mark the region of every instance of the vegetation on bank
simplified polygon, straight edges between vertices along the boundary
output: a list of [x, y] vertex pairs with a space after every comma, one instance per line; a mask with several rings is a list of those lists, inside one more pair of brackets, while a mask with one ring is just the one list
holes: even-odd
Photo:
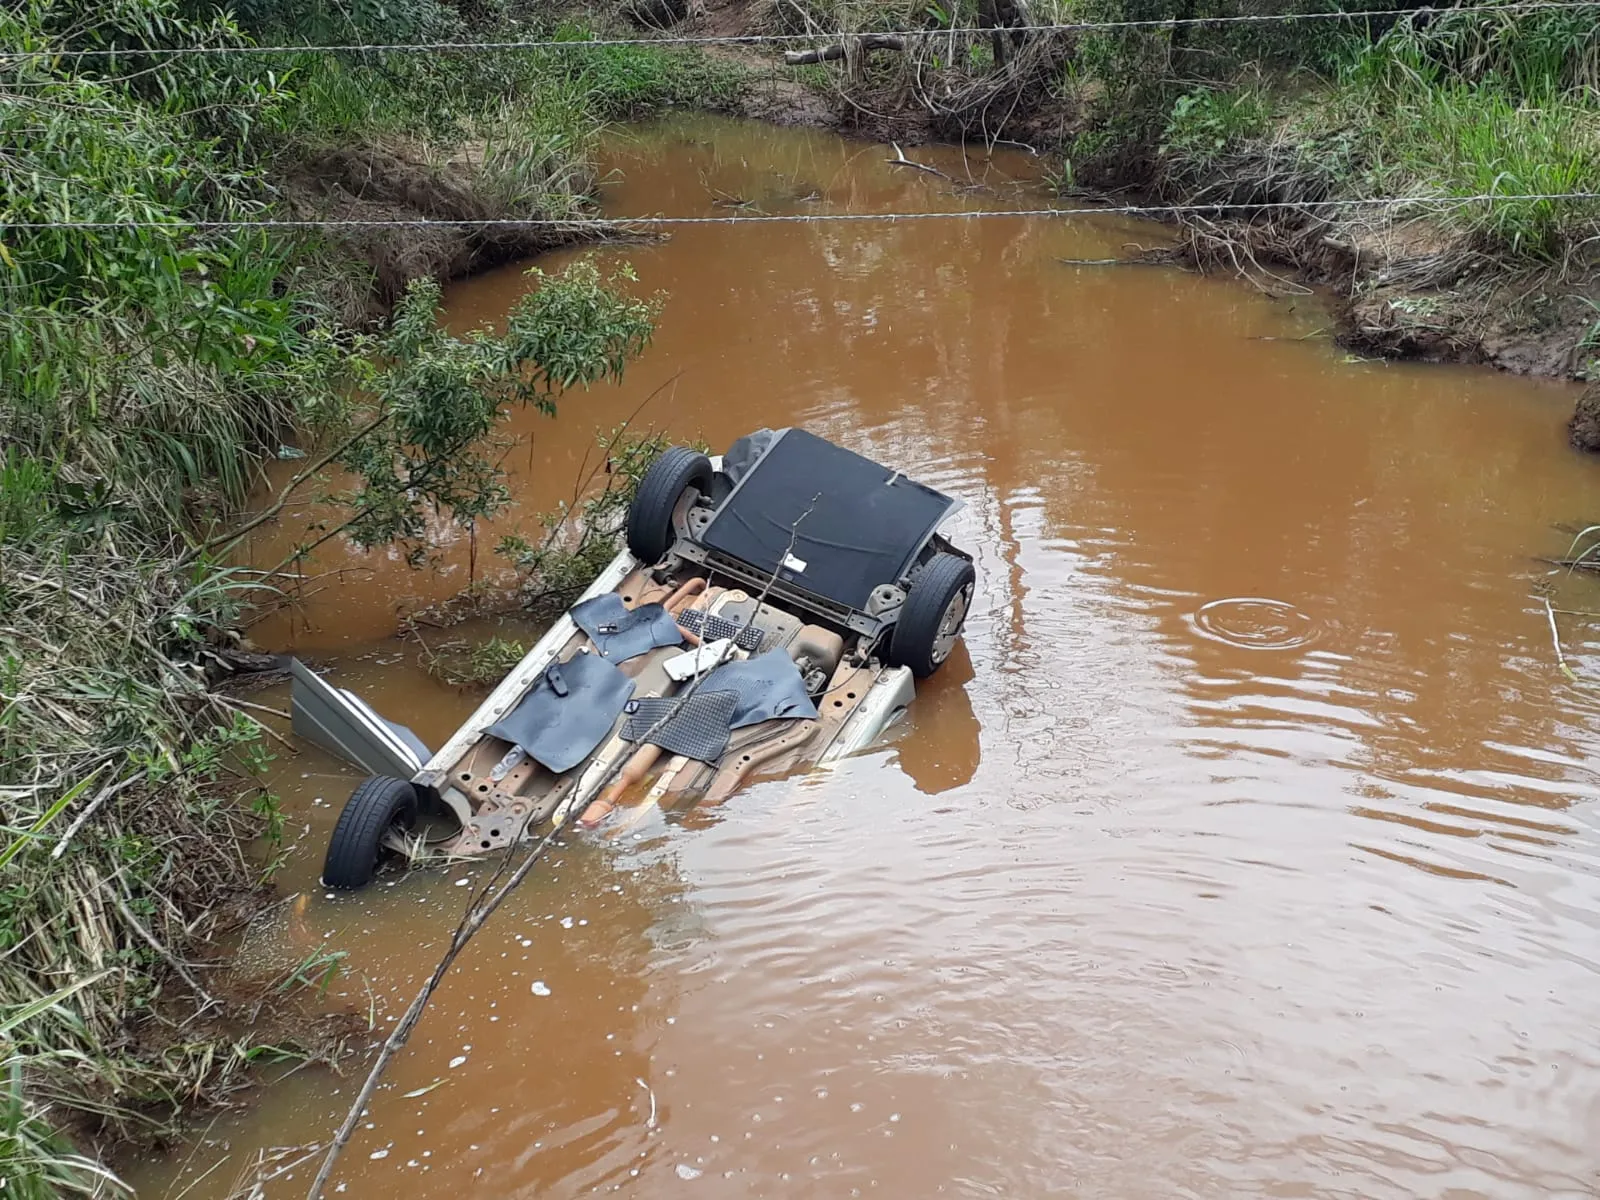
[[[325, 486], [323, 468], [354, 480], [337, 535], [417, 549], [428, 519], [472, 521], [504, 503], [495, 435], [500, 413], [517, 404], [551, 409], [562, 392], [620, 374], [649, 338], [658, 304], [583, 263], [537, 283], [497, 334], [448, 335], [437, 327], [438, 276], [552, 243], [515, 234], [328, 237], [203, 223], [304, 215], [571, 216], [588, 210], [596, 139], [606, 120], [670, 102], [714, 101], [738, 84], [734, 74], [666, 49], [565, 55], [155, 54], [161, 47], [485, 39], [534, 28], [505, 11], [421, 1], [329, 9], [292, 0], [249, 0], [227, 15], [188, 0], [33, 1], [1, 12], [0, 96], [0, 865], [0, 1022], [7, 1118], [0, 1126], [0, 1175], [8, 1195], [92, 1194], [115, 1183], [67, 1145], [159, 1132], [185, 1107], [225, 1100], [261, 1061], [331, 1053], [339, 1031], [234, 1020], [252, 1004], [197, 963], [209, 939], [252, 913], [271, 870], [281, 820], [260, 771], [280, 748], [262, 733], [253, 703], [216, 690], [237, 644], [240, 614], [272, 594], [282, 575], [230, 568], [227, 553], [249, 526], [239, 514], [268, 459], [305, 456], [291, 487]], [[259, 986], [286, 995], [302, 972]]]
[[[1488, 358], [1518, 369], [1583, 374], [1594, 370], [1596, 236], [1600, 230], [1600, 62], [1600, 6], [1589, 10], [1450, 12], [1397, 19], [1384, 30], [1349, 30], [1288, 61], [1246, 57], [1183, 89], [1167, 107], [1146, 169], [1149, 187], [1172, 203], [1294, 203], [1299, 208], [1202, 214], [1186, 221], [1190, 250], [1198, 259], [1256, 270], [1259, 254], [1347, 287], [1351, 303], [1350, 337], [1381, 352], [1455, 358]], [[1074, 147], [1090, 165], [1119, 140], [1112, 120]], [[1520, 199], [1586, 193], [1573, 199]]]

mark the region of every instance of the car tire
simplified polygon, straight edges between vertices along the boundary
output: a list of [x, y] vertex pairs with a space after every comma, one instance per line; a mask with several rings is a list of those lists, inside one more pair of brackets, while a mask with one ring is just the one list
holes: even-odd
[[653, 565], [666, 555], [674, 543], [673, 515], [685, 491], [692, 486], [704, 495], [710, 491], [714, 470], [706, 455], [689, 447], [673, 446], [662, 453], [646, 472], [630, 507], [626, 530], [626, 542], [629, 550], [643, 565]]
[[948, 657], [962, 631], [975, 587], [975, 569], [970, 561], [958, 555], [940, 551], [929, 560], [913, 581], [891, 635], [888, 655], [891, 665], [908, 667], [918, 679], [930, 677]]
[[362, 782], [349, 797], [332, 833], [322, 875], [323, 886], [346, 890], [363, 888], [374, 877], [383, 849], [383, 838], [397, 823], [403, 830], [415, 826], [419, 807], [416, 789], [409, 781], [385, 776], [373, 776]]

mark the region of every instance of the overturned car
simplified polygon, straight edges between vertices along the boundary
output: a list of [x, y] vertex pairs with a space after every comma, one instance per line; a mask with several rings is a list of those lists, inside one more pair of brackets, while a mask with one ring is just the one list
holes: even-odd
[[427, 840], [431, 851], [451, 857], [482, 855], [574, 817], [597, 826], [627, 797], [643, 804], [722, 799], [757, 772], [777, 772], [835, 760], [871, 744], [914, 699], [914, 681], [940, 669], [961, 636], [975, 587], [973, 560], [938, 532], [959, 501], [799, 428], [751, 433], [715, 461], [688, 447], [671, 447], [650, 467], [628, 512], [625, 548], [442, 748], [431, 755], [410, 732], [381, 718], [361, 700], [294, 663], [295, 731], [374, 773], [353, 791], [334, 829], [323, 868], [325, 886], [348, 889], [367, 885], [384, 855]]

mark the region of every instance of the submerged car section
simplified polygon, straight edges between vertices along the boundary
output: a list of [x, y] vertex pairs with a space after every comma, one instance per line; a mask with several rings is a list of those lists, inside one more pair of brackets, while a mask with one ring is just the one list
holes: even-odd
[[421, 848], [452, 857], [480, 855], [573, 817], [598, 825], [621, 804], [677, 804], [693, 796], [719, 802], [755, 774], [827, 762], [871, 744], [914, 698], [914, 680], [939, 668], [960, 636], [975, 586], [972, 561], [935, 531], [958, 505], [947, 496], [802, 430], [779, 430], [743, 437], [716, 463], [688, 447], [667, 450], [643, 479], [628, 518], [627, 546], [439, 751], [420, 763], [408, 737], [352, 696], [299, 669], [296, 680], [296, 728], [375, 773], [353, 793], [334, 831], [323, 875], [329, 887], [362, 887], [386, 851]]

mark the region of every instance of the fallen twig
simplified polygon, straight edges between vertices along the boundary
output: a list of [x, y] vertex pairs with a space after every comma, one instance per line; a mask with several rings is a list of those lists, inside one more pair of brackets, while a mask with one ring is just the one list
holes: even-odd
[[147, 771], [141, 770], [131, 776], [102, 788], [90, 802], [73, 820], [51, 851], [51, 859], [60, 858], [73, 838], [105, 801], [144, 778]]
[[1566, 663], [1560, 642], [1558, 629], [1553, 608], [1547, 596], [1544, 600], [1551, 632], [1553, 645], [1559, 668], [1570, 679], [1576, 681], [1576, 675]]
[[[847, 58], [847, 45], [841, 42], [824, 48], [802, 51], [787, 51], [784, 55], [785, 66], [808, 65]], [[903, 52], [906, 44], [902, 38], [878, 34], [868, 34], [854, 40], [861, 51], [888, 50]]]
[[646, 1129], [655, 1129], [657, 1116], [657, 1102], [653, 1090], [643, 1078], [636, 1078], [635, 1082], [647, 1092], [650, 1104], [650, 1112], [646, 1122]]
[[1271, 342], [1301, 342], [1311, 340], [1326, 333], [1327, 327], [1320, 327], [1301, 335], [1290, 336], [1286, 335], [1251, 335], [1248, 340], [1253, 340]]
[[911, 160], [906, 157], [898, 143], [891, 143], [897, 157], [885, 160], [890, 166], [905, 166], [931, 174], [947, 180], [951, 180], [950, 176], [938, 168]]
[[102, 882], [101, 890], [112, 902], [124, 919], [173, 969], [203, 1003], [198, 1011], [202, 1012], [210, 1008], [220, 1006], [220, 1002], [207, 991], [192, 974], [184, 963], [143, 925], [131, 911], [122, 897], [113, 889]]

